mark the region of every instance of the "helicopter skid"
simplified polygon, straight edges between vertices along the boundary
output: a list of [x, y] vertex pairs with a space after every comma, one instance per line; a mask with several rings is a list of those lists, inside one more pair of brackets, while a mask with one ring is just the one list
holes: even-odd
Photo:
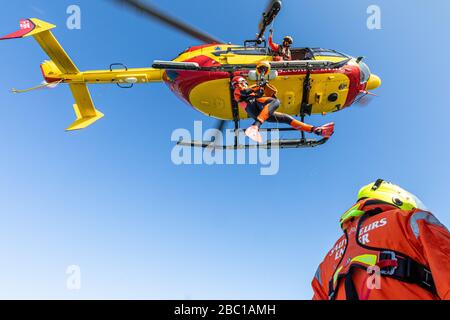
[[289, 139], [273, 140], [269, 140], [264, 143], [260, 144], [245, 144], [223, 145], [216, 144], [210, 141], [188, 140], [184, 141], [184, 140], [177, 142], [177, 145], [182, 146], [196, 148], [215, 149], [230, 150], [251, 149], [255, 149], [259, 148], [264, 149], [288, 149], [311, 148], [324, 144], [328, 141], [327, 137], [319, 140], [311, 139]]

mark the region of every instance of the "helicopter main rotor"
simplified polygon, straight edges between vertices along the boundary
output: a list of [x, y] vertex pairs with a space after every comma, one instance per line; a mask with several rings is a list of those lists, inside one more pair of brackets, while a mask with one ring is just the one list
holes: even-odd
[[194, 38], [199, 40], [204, 43], [224, 43], [223, 41], [178, 19], [170, 16], [151, 5], [142, 1], [138, 0], [113, 0], [113, 1], [127, 5], [127, 6], [140, 12], [151, 18], [163, 23], [181, 32]]
[[[143, 14], [183, 33], [205, 43], [225, 43], [225, 42], [195, 27], [176, 18], [172, 17], [153, 6], [141, 0], [111, 0], [115, 2], [123, 4]], [[273, 22], [280, 11], [282, 7], [282, 0], [270, 0], [265, 10], [262, 15], [262, 18], [258, 26], [258, 32], [255, 40], [249, 40], [246, 42], [252, 42], [258, 44], [262, 44], [267, 27]]]

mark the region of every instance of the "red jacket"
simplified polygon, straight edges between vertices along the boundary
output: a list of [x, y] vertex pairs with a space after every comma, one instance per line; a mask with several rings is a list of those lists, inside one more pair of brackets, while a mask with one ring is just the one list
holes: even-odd
[[[367, 214], [348, 222], [345, 226], [344, 234], [328, 253], [320, 265], [312, 282], [315, 300], [340, 299], [365, 299], [376, 300], [393, 299], [397, 300], [450, 299], [450, 232], [430, 213], [419, 210], [403, 211], [391, 205], [371, 200], [362, 209]], [[370, 270], [376, 274], [369, 274], [367, 268], [374, 265]]]

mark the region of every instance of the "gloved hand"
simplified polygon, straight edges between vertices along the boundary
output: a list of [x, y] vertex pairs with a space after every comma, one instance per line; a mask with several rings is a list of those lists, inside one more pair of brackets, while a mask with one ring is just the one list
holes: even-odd
[[259, 83], [259, 86], [262, 87], [266, 86], [268, 82], [265, 78], [262, 78]]

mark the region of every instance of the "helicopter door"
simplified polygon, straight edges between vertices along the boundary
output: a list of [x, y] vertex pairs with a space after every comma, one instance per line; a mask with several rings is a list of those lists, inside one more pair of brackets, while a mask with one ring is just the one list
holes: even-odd
[[314, 55], [310, 48], [294, 48], [292, 49], [291, 50], [292, 60], [312, 60], [314, 57]]
[[345, 104], [348, 93], [349, 83], [348, 77], [343, 74], [337, 73], [333, 74], [317, 74], [312, 76], [312, 86], [309, 98], [309, 103], [313, 105], [313, 113], [327, 113], [337, 111], [339, 111]]

